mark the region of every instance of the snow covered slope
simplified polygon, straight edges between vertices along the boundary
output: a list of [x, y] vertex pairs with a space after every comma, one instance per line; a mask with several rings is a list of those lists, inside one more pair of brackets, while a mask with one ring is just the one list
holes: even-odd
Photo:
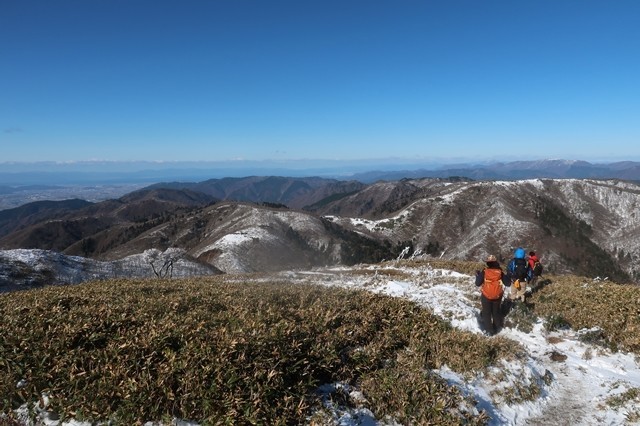
[[[623, 280], [640, 276], [640, 186], [634, 183], [612, 180], [540, 179], [513, 181], [448, 181], [425, 179], [398, 183], [382, 182], [370, 185], [366, 190], [328, 205], [324, 211], [332, 221], [343, 226], [350, 226], [369, 236], [394, 241], [413, 241], [416, 248], [439, 247], [440, 251], [429, 253], [434, 256], [450, 259], [480, 260], [492, 253], [503, 261], [512, 257], [513, 250], [519, 246], [537, 251], [541, 254], [547, 269], [560, 273], [571, 273], [590, 276], [608, 275]], [[353, 215], [353, 205], [368, 206], [363, 216]], [[405, 196], [398, 198], [394, 196], [394, 187]], [[410, 184], [413, 190], [406, 189]]]
[[[85, 281], [117, 278], [156, 277], [152, 267], [150, 260], [144, 253], [130, 256], [116, 261], [99, 261], [78, 256], [68, 256], [52, 251], [33, 249], [0, 250], [0, 292], [4, 292], [56, 284], [77, 284]], [[207, 275], [220, 273], [220, 271], [208, 265], [204, 265], [183, 256], [176, 260], [172, 270], [172, 275], [176, 277]]]

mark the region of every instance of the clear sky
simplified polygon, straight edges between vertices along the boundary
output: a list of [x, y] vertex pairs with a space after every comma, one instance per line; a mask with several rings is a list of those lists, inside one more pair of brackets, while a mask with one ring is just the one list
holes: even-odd
[[341, 1], [325, 0], [222, 0], [200, 1], [174, 0], [0, 0], [0, 161], [155, 160], [259, 160], [404, 158], [413, 160], [562, 158], [602, 161], [624, 159], [640, 160], [640, 0], [541, 0]]

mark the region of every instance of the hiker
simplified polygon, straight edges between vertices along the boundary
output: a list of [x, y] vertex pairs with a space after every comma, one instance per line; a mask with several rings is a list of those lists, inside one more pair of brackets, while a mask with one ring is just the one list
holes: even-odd
[[481, 315], [482, 323], [486, 334], [493, 335], [499, 332], [503, 326], [504, 318], [501, 305], [503, 294], [503, 285], [508, 286], [511, 284], [506, 274], [504, 274], [500, 265], [494, 255], [489, 255], [486, 260], [486, 267], [481, 271], [476, 271], [476, 286], [481, 287], [481, 306], [482, 304]]
[[540, 260], [535, 251], [529, 251], [528, 261], [529, 267], [531, 271], [531, 279], [529, 285], [532, 291], [534, 290], [536, 285], [539, 278], [542, 273], [543, 268]]
[[507, 267], [507, 273], [511, 286], [510, 299], [513, 301], [520, 300], [524, 303], [526, 298], [527, 283], [531, 278], [531, 269], [525, 257], [525, 250], [519, 246], [514, 253], [514, 258], [509, 263]]

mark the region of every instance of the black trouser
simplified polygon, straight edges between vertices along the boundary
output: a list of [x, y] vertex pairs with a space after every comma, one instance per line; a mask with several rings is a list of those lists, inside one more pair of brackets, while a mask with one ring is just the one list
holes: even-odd
[[501, 309], [501, 299], [495, 300], [489, 300], [483, 295], [481, 295], [481, 302], [482, 308], [481, 313], [482, 323], [484, 328], [488, 333], [493, 334], [499, 332], [503, 327], [503, 315]]

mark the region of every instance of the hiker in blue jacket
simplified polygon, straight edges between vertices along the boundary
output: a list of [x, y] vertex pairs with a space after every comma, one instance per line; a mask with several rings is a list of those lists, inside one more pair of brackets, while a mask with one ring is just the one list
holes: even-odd
[[520, 300], [525, 303], [526, 296], [527, 284], [531, 279], [532, 275], [532, 271], [525, 257], [526, 253], [524, 249], [518, 246], [514, 253], [514, 258], [509, 263], [507, 267], [507, 274], [511, 283], [511, 287], [510, 300]]

